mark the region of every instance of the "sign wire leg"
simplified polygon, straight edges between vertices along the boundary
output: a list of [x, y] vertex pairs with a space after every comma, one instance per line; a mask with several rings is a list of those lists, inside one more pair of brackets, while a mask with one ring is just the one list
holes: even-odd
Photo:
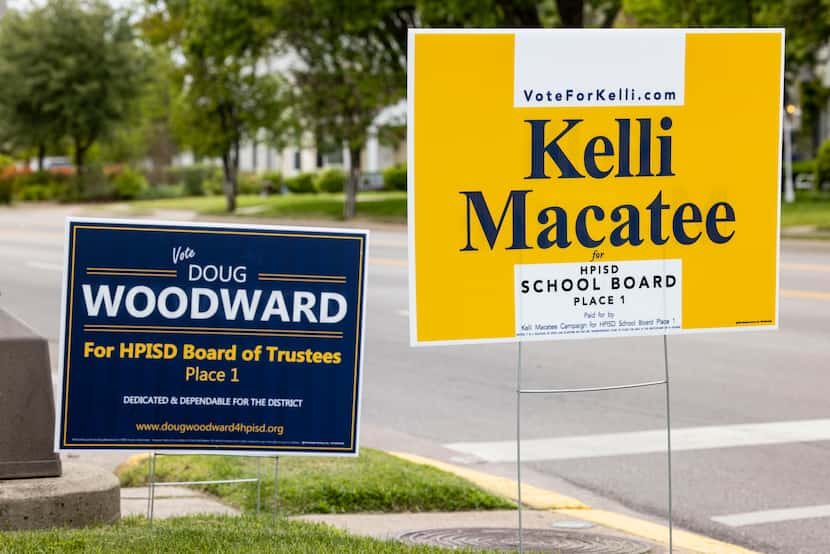
[[261, 457], [257, 457], [257, 491], [256, 512], [258, 516], [260, 514], [261, 500], [261, 483], [262, 479], [261, 470]]
[[274, 497], [273, 520], [275, 525], [277, 520], [278, 500], [278, 477], [279, 459], [279, 455], [274, 458], [275, 461], [274, 466]]
[[666, 399], [667, 438], [667, 457], [668, 479], [668, 509], [669, 531], [669, 552], [673, 553], [673, 524], [672, 501], [672, 458], [671, 435], [671, 420], [670, 397], [669, 370], [667, 344], [667, 335], [663, 334], [664, 357], [665, 377]]
[[521, 377], [522, 367], [522, 342], [518, 341], [517, 371], [516, 404], [517, 409], [516, 420], [516, 466], [517, 478], [518, 532], [518, 540], [519, 554], [523, 554], [523, 532], [522, 509], [522, 489], [521, 466], [521, 385], [522, 381]]
[[156, 453], [151, 451], [149, 462], [148, 501], [148, 520], [152, 526], [154, 511], [155, 475], [155, 463]]

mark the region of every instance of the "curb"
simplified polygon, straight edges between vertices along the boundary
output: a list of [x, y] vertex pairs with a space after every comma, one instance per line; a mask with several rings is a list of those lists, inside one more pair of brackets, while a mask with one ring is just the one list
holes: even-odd
[[117, 476], [120, 472], [140, 464], [145, 460], [150, 458], [150, 453], [142, 452], [130, 456], [116, 467], [113, 472]]
[[[595, 510], [576, 499], [555, 492], [522, 483], [522, 504], [535, 510], [549, 510], [572, 518], [584, 520], [656, 542], [668, 546], [669, 530], [667, 526], [619, 513], [602, 510]], [[492, 475], [432, 459], [410, 454], [397, 452], [388, 452], [389, 454], [413, 463], [433, 467], [466, 479], [485, 490], [507, 497], [515, 502], [517, 498], [518, 485], [516, 481]], [[694, 533], [673, 528], [673, 546], [700, 554], [762, 554], [757, 552]]]
[[[488, 474], [470, 469], [415, 455], [397, 452], [388, 452], [389, 454], [404, 460], [417, 464], [430, 466], [466, 479], [483, 489], [516, 502], [518, 501], [517, 493], [518, 489], [516, 481], [509, 479]], [[577, 512], [591, 509], [589, 506], [576, 499], [554, 492], [523, 483], [522, 488], [522, 504], [536, 510], [573, 510]]]

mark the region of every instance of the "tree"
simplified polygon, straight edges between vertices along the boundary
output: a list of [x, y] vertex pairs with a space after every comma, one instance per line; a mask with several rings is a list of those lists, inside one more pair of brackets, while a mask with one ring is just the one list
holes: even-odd
[[47, 144], [52, 144], [60, 139], [60, 132], [45, 110], [49, 100], [47, 84], [50, 77], [39, 56], [44, 35], [45, 13], [40, 10], [27, 16], [11, 11], [0, 21], [0, 82], [16, 84], [0, 88], [0, 120], [2, 124], [0, 139], [4, 152], [8, 154], [35, 151], [38, 159], [38, 169], [42, 170]]
[[173, 102], [176, 92], [173, 83], [174, 69], [169, 51], [161, 46], [152, 50], [147, 69], [147, 81], [137, 101], [137, 108], [130, 119], [123, 124], [119, 128], [101, 148], [102, 159], [109, 162], [132, 163], [148, 161], [151, 167], [151, 182], [158, 182], [163, 179], [164, 169], [171, 165], [179, 147], [174, 136], [172, 117]]
[[[803, 149], [814, 154], [820, 146], [820, 116], [827, 106], [827, 102], [830, 92], [817, 72], [817, 68], [822, 62], [826, 63], [826, 50], [830, 33], [830, 3], [825, 0], [767, 0], [763, 5], [763, 10], [759, 16], [759, 20], [763, 25], [782, 26], [786, 28], [785, 50], [786, 54], [786, 78], [791, 87], [797, 87], [801, 110], [800, 141]], [[823, 51], [825, 57], [819, 60]]]
[[624, 0], [623, 10], [633, 18], [635, 24], [644, 27], [724, 27], [775, 26], [786, 28], [787, 39], [785, 43], [788, 75], [792, 76], [803, 67], [808, 66], [812, 69], [819, 51], [825, 45], [830, 34], [830, 3], [825, 0], [738, 0], [727, 2], [720, 0]]
[[420, 0], [417, 6], [418, 20], [420, 25], [427, 27], [462, 27], [475, 28], [480, 27], [531, 28], [544, 26], [542, 22], [540, 12], [546, 10], [533, 0]]
[[361, 170], [361, 157], [366, 144], [370, 127], [382, 109], [405, 97], [406, 29], [414, 24], [414, 5], [396, 0], [362, 0], [346, 3], [335, 0], [286, 0], [281, 3], [275, 19], [276, 36], [296, 62], [289, 72], [294, 91], [294, 103], [304, 128], [314, 133], [316, 145], [331, 150], [347, 147], [350, 159], [350, 174], [345, 191], [344, 218], [349, 219], [355, 216], [357, 193]]
[[621, 8], [622, 0], [447, 0], [419, 0], [417, 4], [418, 24], [428, 27], [489, 27], [514, 28], [564, 27], [569, 28], [592, 27], [612, 27]]
[[182, 61], [176, 70], [177, 95], [173, 103], [173, 123], [178, 138], [198, 156], [219, 157], [222, 162], [227, 211], [235, 211], [240, 147], [245, 140], [256, 140], [264, 131], [275, 143], [281, 134], [286, 117], [284, 88], [279, 78], [268, 70], [266, 61], [272, 53], [272, 2], [265, 0], [181, 0], [162, 4], [151, 2], [151, 6], [160, 9], [145, 16], [143, 27], [148, 37], [157, 43], [167, 45]]
[[802, 134], [813, 153], [818, 146], [818, 132], [819, 114], [824, 108], [830, 92], [821, 82], [815, 71], [819, 54], [827, 45], [830, 34], [830, 3], [826, 0], [738, 0], [730, 2], [719, 0], [625, 0], [623, 9], [636, 25], [646, 27], [731, 27], [764, 26], [786, 28], [785, 54], [785, 75], [789, 88], [799, 88], [802, 106]]
[[639, 25], [648, 27], [655, 26], [684, 27], [720, 26], [732, 26], [743, 27], [753, 25], [761, 7], [768, 0], [736, 0], [725, 2], [721, 0], [624, 0], [624, 10], [633, 16]]
[[82, 2], [78, 0], [52, 0], [44, 6], [22, 15], [7, 14], [9, 21], [4, 23], [0, 47], [0, 82], [15, 84], [3, 87], [0, 101], [5, 107], [3, 111], [17, 122], [11, 127], [21, 141], [41, 147], [41, 155], [45, 146], [66, 137], [71, 141], [79, 186], [82, 188], [86, 153], [97, 140], [110, 134], [129, 115], [144, 79], [144, 54], [136, 42], [127, 14], [117, 14], [103, 2]]

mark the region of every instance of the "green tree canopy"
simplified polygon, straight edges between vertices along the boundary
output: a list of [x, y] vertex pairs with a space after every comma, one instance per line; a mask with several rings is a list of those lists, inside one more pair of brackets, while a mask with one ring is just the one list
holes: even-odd
[[786, 52], [788, 73], [792, 76], [803, 67], [809, 67], [811, 71], [819, 52], [830, 36], [830, 2], [825, 0], [624, 0], [623, 7], [625, 13], [632, 17], [634, 25], [646, 27], [786, 27]]
[[815, 72], [819, 54], [828, 43], [830, 36], [830, 2], [822, 0], [624, 0], [623, 8], [629, 22], [636, 26], [655, 27], [784, 27], [786, 31], [785, 50], [785, 74], [789, 92], [798, 88], [801, 105], [801, 142], [806, 150], [814, 152], [818, 146], [818, 132], [819, 114], [825, 108], [830, 91], [822, 84]]
[[26, 15], [11, 11], [0, 22], [0, 82], [9, 84], [0, 88], [0, 141], [6, 154], [38, 151], [39, 165], [41, 169], [47, 145], [51, 145], [60, 140], [62, 131], [56, 127], [45, 109], [50, 100], [47, 86], [50, 79], [50, 68], [45, 66], [39, 55], [39, 46], [44, 34], [45, 13], [41, 11]]
[[294, 92], [294, 105], [303, 128], [313, 132], [317, 146], [330, 150], [347, 147], [350, 155], [351, 169], [345, 192], [344, 217], [348, 219], [355, 215], [356, 197], [361, 168], [361, 156], [366, 144], [370, 127], [380, 112], [405, 96], [406, 30], [414, 24], [414, 7], [411, 3], [395, 0], [358, 0], [344, 4], [336, 0], [283, 0], [274, 20], [276, 36], [294, 63], [289, 72]]
[[106, 142], [101, 145], [101, 158], [109, 162], [134, 163], [146, 160], [150, 162], [155, 183], [162, 179], [164, 168], [170, 165], [178, 148], [172, 129], [172, 104], [176, 91], [173, 85], [173, 75], [174, 69], [170, 54], [166, 49], [159, 47], [152, 49], [147, 68], [147, 81], [137, 101], [137, 109], [133, 110], [130, 118], [122, 123]]
[[579, 28], [584, 27], [612, 27], [621, 8], [622, 0], [418, 0], [417, 5], [418, 21], [421, 26], [432, 27], [482, 27], [519, 28], [557, 27]]
[[116, 127], [128, 117], [144, 81], [144, 53], [137, 42], [126, 14], [118, 14], [101, 1], [52, 0], [43, 6], [23, 14], [7, 13], [0, 29], [0, 82], [5, 83], [0, 92], [0, 106], [16, 142], [27, 147], [55, 143], [66, 136], [71, 142], [79, 177], [84, 175], [85, 154], [96, 141], [111, 134]]
[[274, 4], [266, 0], [179, 0], [165, 3], [150, 2], [150, 10], [142, 24], [147, 36], [157, 44], [168, 47], [177, 63], [176, 74], [177, 95], [173, 103], [173, 126], [182, 144], [190, 147], [197, 156], [219, 157], [222, 161], [228, 212], [235, 210], [240, 146], [245, 141], [254, 141], [264, 132], [271, 142], [277, 143], [286, 124], [285, 91], [279, 78], [268, 67], [269, 58], [273, 52], [272, 23], [274, 16]]

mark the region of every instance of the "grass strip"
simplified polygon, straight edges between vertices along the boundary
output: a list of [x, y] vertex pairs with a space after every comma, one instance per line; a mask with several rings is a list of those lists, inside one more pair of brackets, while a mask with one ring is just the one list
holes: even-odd
[[[286, 515], [318, 513], [459, 511], [515, 508], [511, 502], [482, 490], [465, 480], [437, 469], [405, 461], [380, 451], [363, 448], [358, 458], [284, 457], [279, 461], [278, 503], [279, 513]], [[257, 473], [257, 459], [253, 457], [209, 455], [163, 455], [156, 458], [156, 481], [195, 481], [255, 477]], [[256, 484], [221, 484], [193, 486], [215, 496], [225, 502], [249, 512], [256, 510]], [[274, 458], [263, 458], [261, 462], [262, 490], [262, 510], [273, 510], [274, 479]], [[148, 476], [146, 459], [138, 464], [122, 468], [117, 473], [123, 487], [146, 485]]]
[[802, 226], [816, 226], [820, 228], [830, 227], [830, 191], [817, 192], [813, 191], [797, 191], [796, 201], [792, 203], [782, 203], [781, 214], [781, 227]]
[[[237, 196], [238, 215], [254, 218], [272, 218], [276, 217], [293, 218], [316, 218], [342, 220], [344, 197], [343, 193], [274, 195], [266, 197], [255, 195], [241, 195]], [[380, 191], [358, 193], [356, 209], [358, 217], [377, 221], [403, 223], [406, 219], [406, 193], [395, 191]], [[129, 205], [134, 213], [139, 214], [158, 209], [177, 210], [192, 210], [203, 215], [228, 215], [225, 209], [225, 199], [222, 195], [133, 201]]]
[[[241, 195], [237, 196], [238, 214], [253, 218], [317, 218], [342, 221], [343, 193], [273, 195], [268, 197], [253, 195]], [[823, 229], [830, 228], [830, 191], [796, 191], [796, 201], [792, 203], [782, 203], [781, 214], [781, 224], [783, 228], [798, 226], [813, 226]], [[357, 216], [370, 220], [401, 223], [406, 221], [407, 207], [406, 191], [364, 191], [357, 195]], [[132, 201], [129, 205], [133, 215], [142, 215], [157, 209], [178, 210], [191, 210], [203, 215], [227, 215], [224, 196], [201, 196]]]
[[209, 552], [222, 553], [280, 553], [303, 554], [333, 553], [378, 554], [432, 554], [458, 552], [435, 547], [406, 545], [391, 541], [383, 541], [355, 536], [326, 525], [280, 519], [274, 522], [270, 516], [263, 515], [259, 517], [195, 516], [155, 521], [151, 526], [146, 519], [137, 517], [127, 518], [117, 524], [83, 529], [59, 529], [0, 533], [0, 551], [6, 554], [53, 553], [130, 553], [143, 552], [184, 554]]
[[[278, 195], [267, 197], [252, 195], [239, 195], [237, 201], [240, 211], [236, 214], [252, 218], [314, 218], [342, 220], [343, 195], [322, 193], [310, 195]], [[798, 191], [796, 203], [782, 203], [781, 227], [804, 226], [830, 227], [830, 193]], [[358, 217], [376, 221], [402, 223], [406, 221], [406, 192], [363, 192], [358, 195], [357, 210]], [[134, 201], [129, 204], [133, 214], [144, 214], [156, 209], [179, 210], [192, 210], [202, 215], [226, 215], [224, 196], [204, 196]]]

